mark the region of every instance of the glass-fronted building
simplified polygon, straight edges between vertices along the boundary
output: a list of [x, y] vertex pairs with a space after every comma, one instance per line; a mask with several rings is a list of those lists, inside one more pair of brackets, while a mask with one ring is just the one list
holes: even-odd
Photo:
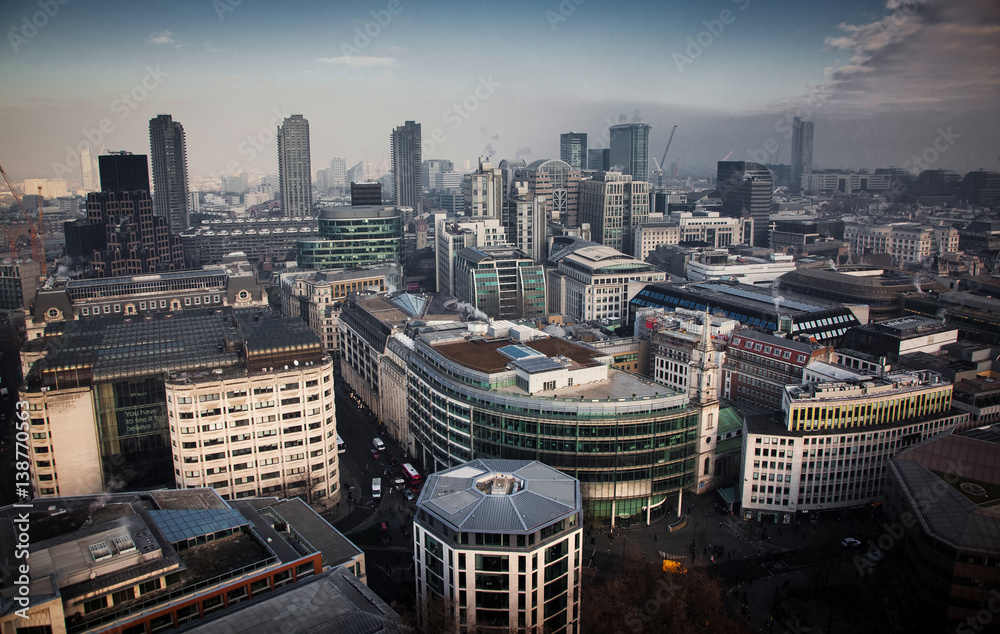
[[319, 214], [319, 239], [299, 240], [297, 263], [300, 268], [317, 269], [349, 268], [384, 263], [390, 261], [399, 261], [401, 253], [402, 225], [400, 212], [395, 207], [367, 206], [353, 206], [324, 209]]
[[693, 483], [698, 453], [698, 408], [690, 405], [687, 396], [641, 377], [611, 368], [612, 357], [587, 346], [509, 324], [456, 323], [428, 328], [413, 334], [413, 350], [410, 357], [408, 399], [410, 428], [417, 457], [430, 473], [478, 458], [538, 460], [580, 480], [587, 523], [633, 519], [646, 522], [677, 511], [681, 490]]

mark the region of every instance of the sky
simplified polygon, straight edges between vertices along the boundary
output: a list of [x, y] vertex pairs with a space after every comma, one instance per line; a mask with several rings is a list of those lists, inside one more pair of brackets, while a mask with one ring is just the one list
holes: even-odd
[[560, 132], [588, 132], [589, 147], [607, 147], [608, 125], [639, 120], [651, 125], [650, 154], [660, 160], [673, 124], [678, 126], [666, 163], [707, 174], [721, 158], [790, 162], [792, 116], [815, 121], [814, 168], [1000, 169], [1000, 3], [995, 0], [828, 0], [824, 2], [737, 0], [614, 2], [609, 0], [465, 1], [374, 0], [334, 1], [197, 0], [5, 0], [0, 11], [6, 41], [0, 43], [0, 163], [15, 182], [28, 177], [80, 180], [78, 150], [149, 152], [148, 120], [168, 113], [185, 128], [190, 176], [277, 172], [275, 130], [285, 116], [302, 113], [310, 123], [312, 170], [327, 167], [334, 156], [388, 167], [390, 130], [410, 119], [422, 123], [423, 157], [452, 159], [458, 168], [482, 155], [513, 159], [557, 158]]

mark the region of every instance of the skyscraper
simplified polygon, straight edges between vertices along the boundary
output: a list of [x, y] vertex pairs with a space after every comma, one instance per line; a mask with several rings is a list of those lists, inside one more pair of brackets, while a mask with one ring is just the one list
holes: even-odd
[[610, 150], [606, 148], [604, 149], [589, 149], [588, 151], [587, 170], [606, 171], [610, 170]]
[[635, 229], [649, 220], [649, 184], [617, 172], [611, 171], [596, 174], [592, 179], [580, 181], [580, 186], [578, 219], [580, 223], [590, 223], [593, 241], [613, 248], [627, 254], [634, 254], [634, 239]]
[[333, 158], [330, 163], [329, 174], [329, 187], [343, 191], [347, 185], [346, 174], [347, 176], [346, 160], [343, 158]]
[[406, 120], [403, 126], [395, 128], [391, 135], [391, 163], [393, 175], [393, 187], [397, 206], [412, 208], [412, 212], [405, 213], [403, 219], [405, 227], [414, 216], [422, 213], [422, 192], [421, 181], [422, 171], [421, 148], [421, 124]]
[[722, 214], [729, 217], [740, 218], [746, 211], [753, 220], [753, 246], [769, 247], [769, 219], [773, 190], [773, 178], [771, 172], [764, 166], [756, 162], [742, 161], [719, 161], [718, 166], [717, 188], [723, 202]]
[[93, 164], [90, 147], [86, 146], [81, 153], [82, 187], [85, 191], [94, 191], [93, 168]]
[[587, 133], [583, 133], [569, 132], [560, 135], [560, 159], [566, 162], [575, 170], [579, 171], [587, 168]]
[[791, 176], [790, 189], [796, 192], [801, 191], [801, 178], [803, 174], [808, 174], [812, 172], [813, 158], [813, 143], [814, 123], [810, 121], [804, 121], [799, 117], [793, 117], [793, 129], [791, 163]]
[[113, 151], [98, 157], [101, 192], [145, 191], [150, 192], [148, 157], [144, 155], [137, 155], [124, 151]]
[[278, 159], [282, 209], [284, 217], [307, 217], [311, 215], [312, 205], [312, 178], [308, 121], [301, 115], [293, 115], [284, 120], [277, 133]]
[[648, 181], [649, 133], [652, 127], [643, 123], [631, 123], [610, 126], [610, 169], [632, 176], [634, 181]]
[[188, 200], [188, 185], [185, 137], [182, 124], [173, 121], [171, 115], [159, 115], [149, 121], [150, 147], [152, 160], [155, 214], [166, 219], [171, 232], [177, 234], [190, 227]]

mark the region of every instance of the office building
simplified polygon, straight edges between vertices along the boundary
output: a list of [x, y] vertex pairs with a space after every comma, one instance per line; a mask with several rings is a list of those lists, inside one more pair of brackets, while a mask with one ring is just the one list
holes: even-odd
[[588, 163], [587, 134], [583, 133], [569, 132], [560, 135], [560, 159], [570, 165], [573, 170], [578, 171], [588, 169]]
[[[880, 545], [886, 558], [896, 567], [906, 609], [900, 610], [912, 631], [965, 632], [997, 632], [996, 610], [988, 609], [1000, 604], [1000, 583], [994, 562], [1000, 559], [1000, 541], [995, 537], [1000, 526], [1000, 512], [993, 493], [1000, 484], [1000, 425], [937, 437], [901, 451], [890, 460], [887, 471], [884, 513], [889, 526], [899, 526], [899, 535], [893, 534], [892, 548]], [[993, 623], [983, 617], [993, 616]]]
[[465, 215], [465, 198], [463, 193], [454, 191], [445, 191], [440, 196], [440, 205], [449, 217], [460, 216]]
[[422, 161], [421, 172], [421, 183], [423, 188], [428, 189], [444, 189], [439, 181], [440, 177], [445, 174], [449, 174], [454, 172], [454, 164], [452, 161], [443, 159], [430, 159]]
[[412, 328], [407, 332], [413, 345], [409, 355], [409, 423], [417, 459], [429, 474], [464, 463], [476, 457], [510, 460], [538, 460], [579, 480], [586, 512], [593, 522], [609, 521], [613, 524], [630, 517], [647, 523], [654, 518], [679, 515], [683, 490], [694, 483], [702, 411], [689, 403], [689, 397], [641, 377], [612, 368], [612, 357], [593, 348], [508, 322], [469, 322]]
[[367, 182], [351, 182], [351, 206], [375, 206], [382, 205], [382, 183], [366, 181]]
[[477, 459], [428, 476], [413, 518], [418, 618], [418, 626], [428, 629], [431, 610], [442, 610], [447, 629], [477, 631], [579, 632], [583, 509], [579, 481], [538, 461]]
[[648, 284], [629, 300], [629, 310], [633, 314], [642, 307], [682, 307], [702, 311], [708, 309], [713, 314], [722, 314], [749, 327], [768, 333], [781, 332], [798, 339], [813, 339], [822, 344], [835, 344], [853, 326], [869, 322], [867, 305], [845, 305], [839, 302], [811, 297], [784, 290], [779, 294], [772, 294], [766, 290], [743, 284], [731, 284], [716, 282], [689, 282], [677, 284]]
[[299, 240], [297, 261], [299, 268], [320, 270], [326, 269], [349, 268], [400, 261], [402, 230], [400, 211], [394, 207], [369, 206], [327, 207], [319, 212], [319, 237], [315, 239]]
[[381, 264], [349, 270], [341, 269], [318, 271], [293, 271], [277, 274], [275, 284], [280, 290], [282, 316], [290, 318], [299, 318], [306, 322], [320, 340], [324, 351], [332, 355], [339, 351], [339, 317], [343, 302], [351, 293], [385, 292], [388, 288], [399, 288], [402, 283], [402, 273], [398, 264]]
[[646, 262], [648, 255], [662, 245], [677, 245], [680, 240], [680, 230], [676, 222], [649, 222], [636, 227], [633, 241], [636, 249], [635, 258]]
[[610, 327], [616, 327], [628, 321], [628, 304], [634, 284], [665, 281], [666, 275], [649, 264], [640, 261], [612, 248], [577, 238], [561, 237], [553, 240], [549, 261], [548, 278], [549, 312], [560, 314], [571, 321], [598, 321]]
[[841, 363], [867, 372], [878, 372], [881, 366], [897, 364], [901, 356], [922, 353], [932, 354], [937, 353], [947, 346], [957, 342], [959, 333], [958, 328], [941, 320], [915, 315], [910, 315], [905, 317], [853, 327], [847, 332], [838, 348], [841, 359]]
[[98, 157], [101, 192], [124, 192], [141, 191], [150, 192], [148, 156], [144, 155], [136, 155], [126, 151], [114, 151]]
[[723, 202], [722, 215], [738, 219], [748, 213], [753, 222], [753, 237], [752, 246], [769, 247], [769, 217], [771, 209], [773, 190], [773, 181], [771, 173], [766, 167], [758, 163], [746, 161], [719, 161], [717, 171], [717, 188]]
[[508, 220], [506, 230], [508, 241], [512, 246], [520, 250], [537, 263], [541, 264], [545, 257], [546, 230], [550, 198], [525, 184], [518, 181], [508, 203]]
[[950, 433], [955, 427], [964, 425], [970, 415], [951, 407], [952, 386], [934, 372], [891, 372], [880, 378], [867, 377], [783, 386], [781, 410], [747, 418], [744, 425], [743, 477], [738, 479], [743, 519], [788, 524], [803, 513], [854, 507], [882, 502], [889, 460], [903, 449], [933, 436]]
[[[672, 310], [647, 308], [638, 311], [634, 326], [637, 337], [650, 341], [649, 364], [642, 372], [657, 382], [680, 392], [692, 390], [691, 373], [692, 353], [700, 341], [705, 322], [705, 313], [681, 308]], [[730, 334], [742, 327], [738, 322], [728, 318], [710, 315], [708, 319], [709, 329], [713, 343], [712, 361], [717, 371], [713, 381], [715, 399], [727, 396], [723, 389], [724, 384], [722, 370], [726, 353], [725, 342]]]
[[385, 427], [385, 432], [411, 455], [415, 453], [408, 420], [408, 402], [409, 382], [407, 368], [412, 343], [404, 331], [411, 320], [426, 323], [448, 323], [459, 319], [468, 311], [457, 306], [457, 302], [450, 295], [394, 292], [387, 294], [352, 295], [344, 302], [339, 323], [340, 335], [340, 371], [343, 379]]
[[184, 258], [183, 247], [178, 236], [170, 231], [167, 219], [154, 214], [152, 201], [147, 190], [96, 192], [87, 195], [87, 224], [101, 226], [105, 233], [99, 244], [91, 245], [89, 256], [91, 269], [101, 277], [177, 271], [184, 269]]
[[589, 223], [592, 234], [592, 239], [596, 242], [628, 254], [635, 253], [634, 237], [636, 228], [648, 222], [649, 210], [649, 186], [647, 182], [634, 180], [632, 176], [616, 172], [599, 172], [591, 180], [580, 181], [579, 223]]
[[703, 242], [714, 248], [725, 248], [731, 245], [740, 244], [751, 245], [753, 238], [754, 224], [752, 219], [734, 218], [722, 215], [719, 211], [697, 210], [691, 211], [670, 211], [665, 220], [676, 223], [679, 228], [679, 242]]
[[390, 157], [392, 169], [394, 198], [396, 206], [410, 209], [403, 213], [403, 225], [407, 226], [412, 219], [422, 213], [422, 195], [421, 124], [406, 120], [404, 125], [393, 129], [390, 141]]
[[643, 123], [631, 123], [610, 126], [610, 169], [632, 177], [633, 181], [648, 182], [649, 138], [651, 126]]
[[792, 124], [791, 178], [790, 186], [791, 190], [797, 192], [802, 190], [803, 176], [811, 173], [813, 165], [813, 145], [814, 123], [810, 121], [804, 121], [799, 117], [794, 117]]
[[501, 246], [473, 246], [462, 249], [456, 256], [452, 292], [459, 301], [470, 304], [493, 319], [541, 319], [546, 315], [546, 288], [544, 267], [516, 248]]
[[722, 251], [703, 251], [699, 250], [694, 252], [687, 262], [685, 269], [685, 278], [695, 281], [723, 280], [737, 282], [742, 285], [770, 287], [773, 281], [786, 274], [797, 269], [792, 255], [771, 253], [766, 257], [741, 256]]
[[475, 246], [507, 246], [506, 235], [498, 217], [481, 217], [476, 219], [456, 218], [441, 218], [436, 223], [435, 236], [437, 291], [444, 293], [454, 293], [454, 274], [457, 255], [463, 248]]
[[817, 267], [801, 268], [783, 275], [775, 281], [774, 287], [777, 292], [783, 295], [790, 293], [826, 301], [834, 301], [849, 305], [867, 305], [871, 321], [885, 320], [903, 316], [904, 299], [918, 290], [918, 284], [924, 292], [940, 293], [948, 289], [938, 281], [926, 280], [921, 284], [912, 274], [902, 271], [864, 266], [845, 266], [831, 269]]
[[781, 404], [785, 385], [803, 383], [805, 368], [816, 362], [833, 362], [837, 360], [833, 347], [803, 342], [745, 329], [738, 332], [730, 339], [723, 368], [723, 395], [732, 401], [770, 410], [777, 410]]
[[309, 131], [308, 121], [301, 115], [293, 115], [284, 120], [277, 132], [278, 161], [282, 208], [283, 215], [287, 218], [312, 216], [312, 176]]
[[154, 207], [156, 215], [166, 219], [171, 233], [178, 234], [190, 227], [188, 200], [188, 181], [185, 134], [181, 124], [172, 120], [171, 115], [159, 115], [149, 121], [150, 153], [152, 162]]
[[187, 268], [194, 268], [221, 263], [230, 253], [241, 252], [252, 262], [273, 262], [294, 261], [297, 256], [298, 241], [319, 236], [317, 218], [296, 218], [276, 217], [271, 218], [250, 218], [238, 220], [213, 220], [181, 234], [180, 238]]
[[333, 158], [330, 162], [330, 166], [328, 169], [328, 187], [338, 193], [343, 193], [347, 186], [347, 175], [346, 160], [342, 158]]
[[[536, 195], [543, 196], [548, 202], [547, 220], [556, 222], [567, 227], [578, 227], [580, 184], [583, 173], [573, 168], [566, 161], [551, 159], [542, 159], [514, 170], [513, 179], [504, 184], [509, 197], [516, 195], [515, 189], [518, 182], [526, 182], [528, 186]], [[508, 216], [510, 213], [510, 201], [508, 200]]]
[[89, 144], [81, 151], [81, 163], [82, 189], [88, 192], [96, 190], [93, 175], [93, 161]]
[[340, 498], [331, 358], [323, 353], [318, 338], [299, 320], [280, 319], [257, 308], [237, 310], [223, 308], [146, 314], [142, 319], [115, 317], [69, 321], [52, 335], [29, 341], [22, 355], [33, 360], [20, 395], [27, 402], [33, 438], [30, 450], [35, 461], [32, 484], [36, 496], [84, 495], [107, 491], [209, 486], [228, 499], [278, 494], [302, 496], [309, 503], [328, 507]]
[[145, 315], [159, 311], [199, 310], [203, 308], [221, 308], [225, 306], [236, 308], [268, 306], [268, 295], [253, 268], [243, 255], [236, 252], [225, 259], [223, 263], [194, 270], [183, 270], [151, 276], [144, 275], [98, 278], [76, 278], [57, 280], [38, 291], [31, 317], [27, 324], [29, 340], [41, 335], [48, 323], [104, 317]]
[[607, 171], [611, 170], [610, 149], [588, 149], [587, 169], [591, 171]]
[[475, 217], [492, 217], [502, 221], [504, 204], [503, 173], [500, 169], [494, 169], [491, 163], [481, 158], [479, 164], [478, 170], [465, 175], [462, 188], [465, 199], [465, 215]]
[[0, 264], [0, 310], [14, 310], [27, 309], [33, 306], [40, 282], [43, 281], [41, 277], [41, 266], [39, 262], [19, 259], [15, 260], [5, 259]]
[[[0, 632], [159, 632], [163, 631], [214, 632], [240, 631], [249, 623], [265, 631], [351, 631], [375, 634], [401, 626], [398, 616], [367, 587], [365, 554], [300, 499], [258, 498], [227, 502], [211, 489], [197, 488], [50, 498], [0, 509], [0, 537], [4, 544], [17, 544], [17, 518], [29, 517], [32, 537], [22, 552], [12, 546], [1, 553], [4, 570], [15, 570], [30, 559], [31, 581], [18, 596], [17, 575], [6, 574], [0, 582], [6, 609], [0, 619]], [[24, 598], [23, 613], [18, 607], [11, 597]]]
[[801, 192], [811, 194], [833, 194], [837, 193], [850, 194], [886, 192], [891, 190], [897, 177], [892, 174], [874, 174], [863, 171], [858, 172], [837, 170], [815, 170], [811, 172], [804, 172], [800, 177]]
[[893, 223], [886, 225], [877, 225], [857, 223], [845, 224], [844, 237], [856, 259], [867, 255], [887, 253], [901, 266], [905, 263], [925, 263], [935, 256], [958, 252], [960, 238], [958, 230], [951, 226], [938, 225], [930, 226], [914, 222]]

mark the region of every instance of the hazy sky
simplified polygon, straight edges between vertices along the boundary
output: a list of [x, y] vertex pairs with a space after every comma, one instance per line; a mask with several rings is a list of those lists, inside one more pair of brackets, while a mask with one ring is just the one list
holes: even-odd
[[185, 126], [190, 175], [246, 170], [277, 172], [274, 130], [284, 116], [301, 113], [310, 121], [313, 170], [328, 166], [331, 157], [388, 164], [389, 131], [409, 119], [423, 123], [424, 158], [448, 158], [460, 165], [485, 153], [499, 158], [558, 158], [558, 134], [570, 130], [588, 132], [591, 147], [603, 143], [609, 123], [640, 120], [653, 125], [650, 154], [660, 158], [672, 125], [679, 125], [667, 162], [705, 171], [732, 150], [734, 158], [790, 158], [790, 118], [797, 113], [815, 121], [815, 167], [925, 166], [958, 170], [1000, 169], [1000, 4], [997, 0], [827, 1], [710, 0], [701, 2], [574, 0], [526, 2], [384, 0], [344, 2], [237, 0], [159, 1], [5, 0], [0, 11], [6, 41], [1, 44], [0, 161], [13, 179], [59, 176], [79, 181], [74, 154], [82, 143], [91, 143], [95, 157], [102, 148], [148, 153], [148, 119], [168, 113]]

